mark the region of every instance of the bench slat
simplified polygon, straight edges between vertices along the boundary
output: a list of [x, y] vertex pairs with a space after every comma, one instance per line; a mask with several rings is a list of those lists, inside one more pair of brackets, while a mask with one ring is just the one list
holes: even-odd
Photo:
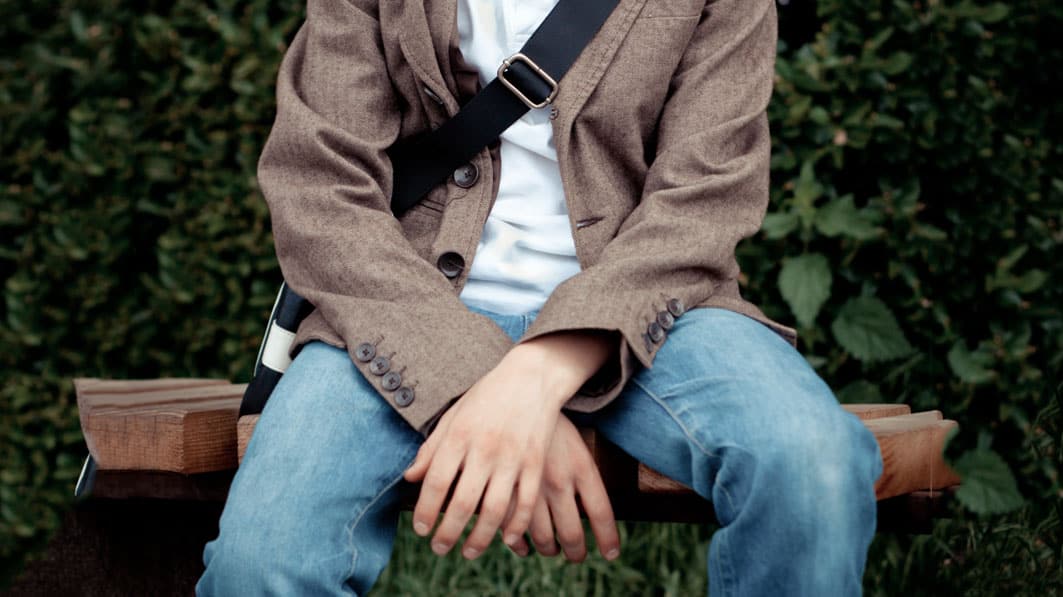
[[[75, 383], [83, 431], [90, 451], [100, 470], [170, 471], [189, 475], [237, 468], [253, 432], [258, 415], [237, 419], [238, 409], [246, 384], [232, 384], [222, 379], [185, 379], [135, 380], [76, 379]], [[913, 414], [906, 404], [849, 404], [842, 407], [862, 420], [877, 437], [886, 467], [875, 488], [879, 500], [919, 490], [935, 489], [960, 483], [957, 475], [947, 467], [940, 455], [945, 437], [957, 424], [943, 419], [939, 410]], [[666, 496], [694, 495], [690, 489], [639, 463], [589, 428], [580, 430], [610, 491]]]
[[75, 383], [82, 431], [91, 454], [100, 469], [169, 471], [190, 474], [236, 468], [236, 422], [239, 406], [246, 384], [233, 384], [225, 380], [168, 378], [155, 380], [118, 380], [76, 379]]

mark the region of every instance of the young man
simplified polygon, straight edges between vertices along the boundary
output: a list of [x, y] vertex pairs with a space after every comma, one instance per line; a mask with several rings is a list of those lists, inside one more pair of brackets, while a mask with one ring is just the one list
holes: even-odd
[[[527, 534], [540, 553], [582, 560], [587, 552], [575, 498], [579, 495], [603, 557], [614, 559], [620, 548], [609, 500], [574, 424], [592, 425], [633, 456], [709, 498], [721, 525], [708, 552], [710, 593], [719, 594], [858, 594], [875, 520], [874, 482], [883, 470], [877, 443], [857, 418], [840, 408], [830, 390], [795, 349], [795, 330], [771, 320], [739, 294], [735, 245], [758, 230], [768, 203], [770, 141], [766, 114], [773, 78], [776, 32], [774, 0], [622, 0], [567, 73], [552, 104], [529, 113], [398, 219], [389, 210], [393, 171], [385, 150], [397, 140], [440, 126], [493, 77], [500, 60], [518, 51], [557, 0], [308, 0], [308, 15], [283, 59], [277, 85], [277, 118], [259, 162], [258, 177], [270, 209], [278, 257], [287, 284], [317, 307], [295, 334], [289, 368], [266, 405], [229, 494], [217, 539], [207, 544], [197, 594], [365, 594], [389, 561], [404, 483], [422, 481], [413, 527], [439, 555], [458, 547], [467, 559], [479, 557], [498, 531], [514, 552], [528, 554]], [[480, 514], [465, 544], [456, 543], [478, 506]]]

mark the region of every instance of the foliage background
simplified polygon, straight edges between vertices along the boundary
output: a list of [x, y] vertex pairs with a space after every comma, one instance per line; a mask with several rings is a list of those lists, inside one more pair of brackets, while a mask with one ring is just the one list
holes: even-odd
[[[918, 410], [939, 409], [962, 425], [946, 452], [968, 480], [952, 514], [928, 536], [876, 536], [865, 579], [867, 593], [1052, 594], [1062, 586], [1060, 372], [1063, 362], [1061, 112], [1061, 45], [1051, 38], [1063, 28], [1063, 6], [1052, 0], [1016, 0], [1007, 4], [968, 0], [795, 0], [782, 7], [776, 92], [770, 111], [774, 138], [772, 207], [761, 234], [739, 246], [745, 293], [772, 314], [801, 328], [802, 350], [844, 401], [906, 402]], [[79, 429], [71, 377], [215, 376], [246, 382], [280, 275], [273, 252], [268, 213], [255, 184], [255, 162], [273, 119], [275, 69], [306, 8], [299, 0], [150, 0], [133, 5], [110, 0], [0, 1], [0, 198], [0, 276], [4, 300], [0, 307], [0, 581], [9, 580], [58, 526], [86, 451]], [[541, 557], [519, 562], [499, 548], [472, 565], [433, 556], [403, 523], [394, 559], [377, 591], [422, 594], [434, 578], [453, 592], [703, 593], [705, 550], [712, 528], [625, 523], [625, 553], [615, 565], [595, 557], [579, 568]]]

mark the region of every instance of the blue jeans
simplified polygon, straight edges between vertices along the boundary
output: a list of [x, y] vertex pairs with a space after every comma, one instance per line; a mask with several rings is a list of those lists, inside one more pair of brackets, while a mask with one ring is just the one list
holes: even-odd
[[[592, 414], [568, 413], [579, 425], [592, 426], [639, 461], [692, 488], [710, 501], [721, 527], [713, 536], [707, 553], [711, 595], [859, 595], [868, 549], [876, 528], [876, 499], [872, 486], [884, 468], [875, 438], [857, 418], [841, 408], [827, 385], [792, 346], [761, 323], [738, 313], [716, 308], [694, 308], [677, 318], [650, 368], [636, 372], [615, 402]], [[397, 526], [399, 496], [410, 487], [402, 478], [423, 440], [369, 385], [344, 351], [314, 340], [297, 355], [267, 403], [231, 487], [220, 522], [219, 536], [206, 544], [202, 558], [206, 568], [196, 587], [196, 595], [365, 595], [389, 561]], [[515, 341], [522, 336], [538, 312], [512, 316], [469, 307], [494, 319]]]

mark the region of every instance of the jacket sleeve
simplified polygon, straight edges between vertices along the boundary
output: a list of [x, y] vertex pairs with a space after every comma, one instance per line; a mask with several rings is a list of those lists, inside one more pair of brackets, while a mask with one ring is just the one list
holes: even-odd
[[648, 368], [667, 335], [651, 338], [650, 325], [659, 316], [668, 324], [668, 315], [702, 303], [723, 283], [735, 279], [740, 271], [734, 254], [737, 243], [758, 231], [769, 202], [770, 138], [766, 110], [772, 92], [777, 34], [775, 0], [713, 0], [705, 5], [702, 15], [673, 75], [668, 96], [659, 121], [656, 153], [648, 170], [640, 200], [596, 262], [557, 286], [520, 343], [550, 332], [580, 328], [613, 330], [616, 343], [610, 357], [565, 406], [578, 411], [596, 410], [616, 397], [640, 365]]
[[[258, 180], [269, 209], [277, 258], [288, 287], [309, 301], [342, 339], [354, 365], [411, 426], [424, 434], [444, 408], [496, 365], [514, 343], [490, 318], [470, 311], [459, 299], [451, 282], [415, 251], [390, 209], [392, 169], [385, 151], [400, 133], [400, 109], [386, 69], [375, 3], [359, 6], [357, 0], [307, 0], [307, 15], [282, 59], [276, 87], [277, 111], [274, 123], [257, 165]], [[359, 359], [358, 346], [373, 343], [375, 356], [388, 358], [390, 377], [381, 373], [381, 362]]]

